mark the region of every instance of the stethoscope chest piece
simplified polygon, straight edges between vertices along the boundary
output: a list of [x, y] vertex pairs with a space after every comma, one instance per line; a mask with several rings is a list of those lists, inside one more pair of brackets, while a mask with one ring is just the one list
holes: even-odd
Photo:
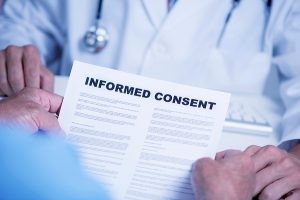
[[99, 52], [106, 47], [109, 40], [109, 36], [108, 32], [103, 26], [99, 25], [93, 25], [95, 26], [91, 26], [89, 30], [85, 33], [84, 38], [84, 45], [89, 52], [93, 53], [97, 53]]

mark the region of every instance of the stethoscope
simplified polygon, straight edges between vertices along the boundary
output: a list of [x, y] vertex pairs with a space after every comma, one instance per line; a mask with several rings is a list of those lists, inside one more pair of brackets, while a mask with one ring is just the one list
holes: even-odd
[[[97, 53], [104, 49], [106, 47], [109, 40], [109, 34], [105, 27], [101, 25], [101, 20], [102, 8], [103, 0], [99, 0], [98, 2], [98, 6], [95, 23], [93, 26], [91, 26], [85, 34], [83, 40], [84, 45], [89, 52], [93, 53]], [[218, 38], [217, 42], [216, 47], [219, 47], [226, 30], [229, 22], [234, 11], [238, 6], [240, 4], [241, 0], [232, 0], [232, 5], [225, 19], [225, 21]], [[272, 0], [266, 0], [267, 8], [269, 10], [272, 4]]]
[[[217, 40], [216, 47], [219, 48], [221, 44], [222, 40], [223, 37], [225, 33], [229, 22], [233, 13], [238, 6], [242, 0], [232, 0], [232, 4], [230, 9], [225, 19], [225, 21], [221, 30], [221, 31]], [[272, 5], [272, 0], [266, 0], [266, 5], [267, 11], [269, 14], [270, 10], [270, 9]]]
[[83, 40], [84, 45], [89, 52], [93, 53], [97, 53], [104, 49], [106, 47], [109, 40], [109, 34], [105, 27], [101, 25], [101, 18], [102, 10], [103, 0], [99, 0], [95, 23], [91, 26], [85, 34]]

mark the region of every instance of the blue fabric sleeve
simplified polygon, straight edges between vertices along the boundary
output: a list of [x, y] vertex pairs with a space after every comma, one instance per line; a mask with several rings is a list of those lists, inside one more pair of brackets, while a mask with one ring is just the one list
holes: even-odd
[[72, 146], [68, 144], [61, 138], [39, 134], [30, 136], [23, 133], [15, 133], [21, 131], [14, 131], [3, 128], [0, 128], [0, 198], [8, 199], [55, 200], [72, 200], [87, 199], [91, 200], [96, 199], [109, 199], [104, 188], [97, 182], [90, 177], [83, 171], [76, 152]]

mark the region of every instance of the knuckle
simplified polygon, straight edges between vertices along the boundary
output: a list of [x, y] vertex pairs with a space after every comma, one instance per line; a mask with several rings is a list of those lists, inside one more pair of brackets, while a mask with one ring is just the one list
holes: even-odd
[[286, 157], [282, 159], [281, 166], [285, 169], [293, 168], [294, 167], [294, 163], [290, 158]]
[[20, 47], [14, 45], [10, 45], [6, 47], [5, 52], [8, 54], [13, 54], [21, 49], [20, 48]]
[[267, 145], [266, 144], [265, 149], [272, 151], [277, 148], [273, 145]]
[[267, 153], [271, 154], [275, 156], [280, 156], [282, 155], [282, 151], [278, 148], [272, 145], [268, 145], [266, 146], [265, 146], [263, 150]]
[[254, 145], [252, 145], [248, 147], [244, 152], [252, 153], [256, 151], [256, 150], [260, 148], [261, 147]]
[[25, 45], [24, 48], [24, 52], [25, 54], [34, 55], [39, 55], [39, 50], [33, 45]]

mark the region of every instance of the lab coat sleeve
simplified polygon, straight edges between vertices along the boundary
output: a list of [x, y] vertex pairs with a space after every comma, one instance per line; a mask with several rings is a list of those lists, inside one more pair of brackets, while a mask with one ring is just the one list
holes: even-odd
[[39, 49], [43, 63], [47, 64], [54, 60], [59, 54], [59, 47], [63, 42], [63, 30], [60, 25], [63, 21], [60, 11], [59, 7], [55, 8], [55, 7], [60, 1], [51, 0], [51, 1], [42, 0], [38, 1], [32, 0], [8, 0], [4, 3], [0, 18], [0, 48], [1, 50], [5, 48], [9, 45], [14, 45], [21, 46], [29, 44], [33, 44]]
[[299, 58], [300, 52], [300, 0], [295, 0], [288, 13], [284, 18], [281, 24], [279, 23], [277, 28], [277, 32], [274, 36], [273, 57], [273, 62], [275, 66], [277, 66], [280, 72], [280, 77], [281, 81], [280, 90], [281, 96], [286, 110], [283, 116], [282, 123], [282, 135], [280, 145], [282, 148], [289, 149], [294, 145], [300, 140], [300, 56]]

